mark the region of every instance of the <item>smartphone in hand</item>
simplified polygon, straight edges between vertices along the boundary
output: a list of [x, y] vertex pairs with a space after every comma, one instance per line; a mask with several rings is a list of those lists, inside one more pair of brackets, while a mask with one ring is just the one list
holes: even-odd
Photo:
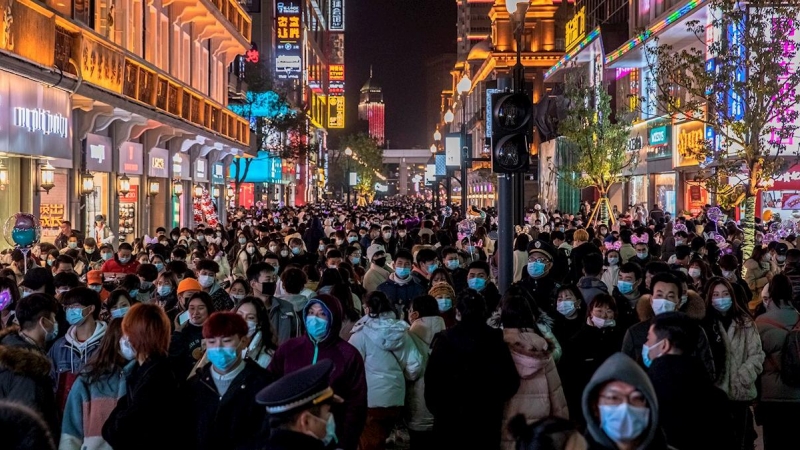
[[179, 325], [183, 325], [188, 321], [190, 314], [189, 316], [189, 311], [185, 311], [179, 315], [178, 318]]

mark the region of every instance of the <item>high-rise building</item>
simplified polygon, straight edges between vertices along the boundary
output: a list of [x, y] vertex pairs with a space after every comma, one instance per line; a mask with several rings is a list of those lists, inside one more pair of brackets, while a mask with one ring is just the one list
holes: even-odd
[[495, 0], [456, 0], [458, 5], [457, 38], [457, 53], [458, 61], [463, 61], [474, 44], [486, 38], [491, 34], [492, 28], [492, 22], [489, 16], [489, 12]]
[[368, 121], [369, 127], [369, 135], [378, 141], [378, 145], [383, 145], [385, 138], [385, 106], [381, 87], [374, 81], [373, 76], [372, 69], [370, 69], [370, 78], [363, 86], [360, 91], [360, 99], [358, 108], [359, 114], [359, 119]]

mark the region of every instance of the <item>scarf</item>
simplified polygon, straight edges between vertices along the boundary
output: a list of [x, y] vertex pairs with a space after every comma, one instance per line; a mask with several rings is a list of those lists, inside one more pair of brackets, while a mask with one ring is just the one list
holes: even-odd
[[398, 284], [402, 286], [404, 286], [410, 283], [413, 279], [413, 277], [409, 275], [406, 279], [401, 279], [395, 275], [397, 274], [395, 273], [391, 273], [389, 277], [389, 279]]

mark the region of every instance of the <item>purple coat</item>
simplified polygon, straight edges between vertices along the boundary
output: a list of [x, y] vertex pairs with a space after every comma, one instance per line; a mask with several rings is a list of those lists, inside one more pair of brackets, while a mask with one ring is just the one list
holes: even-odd
[[278, 378], [313, 364], [316, 352], [316, 360], [330, 359], [335, 365], [331, 375], [331, 386], [336, 394], [344, 399], [344, 403], [332, 405], [332, 410], [336, 424], [336, 434], [339, 440], [337, 448], [348, 450], [356, 450], [366, 421], [367, 411], [367, 385], [363, 358], [355, 347], [339, 337], [342, 324], [343, 312], [339, 300], [332, 296], [319, 293], [315, 298], [311, 299], [304, 309], [303, 318], [307, 315], [308, 308], [315, 303], [320, 303], [332, 318], [327, 336], [319, 343], [315, 343], [306, 335], [288, 340], [279, 347], [267, 369], [272, 375]]

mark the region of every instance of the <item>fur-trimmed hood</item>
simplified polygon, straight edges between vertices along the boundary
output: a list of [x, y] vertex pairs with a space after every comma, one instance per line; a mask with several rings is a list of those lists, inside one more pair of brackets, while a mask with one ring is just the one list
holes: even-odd
[[[689, 290], [686, 304], [679, 308], [679, 311], [685, 313], [691, 318], [695, 320], [702, 320], [706, 314], [706, 309], [705, 302], [699, 294], [692, 290]], [[648, 321], [655, 316], [650, 303], [651, 295], [647, 293], [646, 295], [642, 295], [637, 304], [636, 309], [640, 321]]]
[[52, 365], [46, 355], [18, 335], [19, 327], [15, 326], [6, 329], [0, 332], [0, 371], [8, 370], [17, 374], [35, 377], [49, 377]]

